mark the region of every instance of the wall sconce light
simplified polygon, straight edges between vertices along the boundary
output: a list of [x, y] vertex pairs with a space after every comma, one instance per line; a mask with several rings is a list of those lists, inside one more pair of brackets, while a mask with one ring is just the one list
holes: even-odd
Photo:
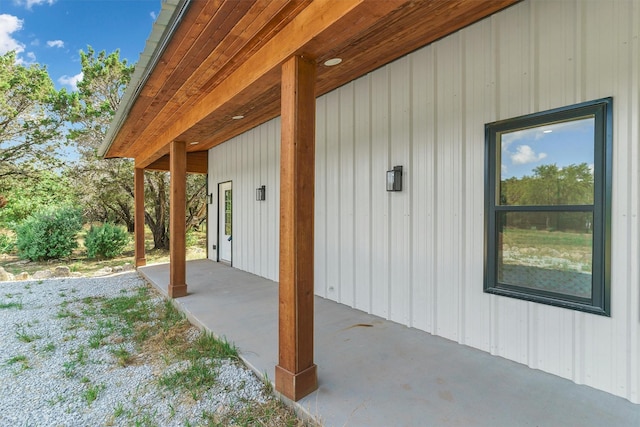
[[256, 191], [256, 201], [262, 201], [266, 200], [266, 187], [265, 185], [261, 185], [263, 186], [257, 188]]
[[207, 196], [207, 204], [213, 204], [213, 194], [211, 193], [210, 192]]
[[386, 188], [387, 191], [402, 191], [402, 174], [403, 166], [394, 166], [392, 170], [387, 171]]

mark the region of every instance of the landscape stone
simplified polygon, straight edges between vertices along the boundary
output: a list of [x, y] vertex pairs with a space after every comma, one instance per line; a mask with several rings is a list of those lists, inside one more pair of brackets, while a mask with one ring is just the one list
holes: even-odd
[[47, 279], [53, 277], [53, 272], [50, 270], [41, 270], [43, 271], [38, 271], [33, 274], [32, 278], [38, 280], [43, 279]]
[[15, 276], [15, 280], [19, 281], [20, 280], [29, 280], [30, 278], [30, 277], [29, 273], [25, 272], [21, 272]]
[[15, 278], [13, 274], [6, 272], [4, 268], [2, 267], [0, 267], [0, 281], [11, 281]]
[[112, 274], [113, 270], [111, 267], [105, 267], [101, 269], [95, 272], [94, 272], [93, 276], [95, 277], [104, 276]]
[[55, 268], [54, 272], [54, 276], [57, 277], [69, 277], [71, 272], [69, 267], [67, 266], [59, 266]]
[[116, 266], [113, 268], [113, 272], [115, 273], [119, 273], [124, 271], [122, 266]]
[[125, 271], [130, 271], [134, 270], [133, 264], [129, 263], [126, 263], [122, 266], [124, 272]]

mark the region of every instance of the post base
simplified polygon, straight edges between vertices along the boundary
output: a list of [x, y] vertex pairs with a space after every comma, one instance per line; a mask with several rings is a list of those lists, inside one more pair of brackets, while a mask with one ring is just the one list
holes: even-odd
[[177, 298], [182, 297], [187, 295], [187, 285], [185, 284], [183, 285], [169, 285], [168, 290], [168, 294], [170, 298]]
[[318, 388], [317, 379], [317, 367], [314, 363], [312, 366], [296, 374], [289, 371], [279, 365], [275, 369], [275, 386], [276, 390], [288, 398], [294, 401], [297, 401], [311, 393]]
[[146, 258], [136, 258], [135, 262], [135, 266], [138, 267], [145, 266], [146, 264]]

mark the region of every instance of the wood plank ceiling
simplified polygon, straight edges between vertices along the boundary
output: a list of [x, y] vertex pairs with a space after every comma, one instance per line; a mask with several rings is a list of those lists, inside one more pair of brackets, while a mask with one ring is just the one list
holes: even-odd
[[[137, 167], [161, 167], [162, 158], [168, 154], [170, 141], [185, 141], [189, 152], [204, 151], [280, 114], [280, 65], [292, 55], [299, 54], [314, 60], [317, 65], [316, 96], [324, 94], [393, 60], [462, 28], [520, 0], [267, 0], [229, 0], [207, 1], [194, 0], [191, 4], [104, 157], [135, 157]], [[326, 59], [340, 57], [344, 61], [336, 67], [323, 66]], [[236, 115], [244, 115], [244, 120], [232, 120]]]

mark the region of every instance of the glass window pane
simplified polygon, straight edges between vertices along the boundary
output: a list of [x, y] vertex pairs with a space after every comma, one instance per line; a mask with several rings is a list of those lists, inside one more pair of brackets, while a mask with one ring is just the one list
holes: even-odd
[[499, 283], [517, 286], [583, 298], [592, 298], [592, 255], [593, 251], [592, 232], [593, 214], [589, 212], [502, 212], [497, 214], [498, 228], [498, 245], [497, 274]]
[[232, 190], [225, 190], [225, 235], [232, 235]]
[[498, 134], [500, 165], [499, 199], [496, 203], [503, 205], [592, 205], [594, 200], [594, 154], [595, 118], [591, 116], [575, 120], [559, 122], [528, 128]]

